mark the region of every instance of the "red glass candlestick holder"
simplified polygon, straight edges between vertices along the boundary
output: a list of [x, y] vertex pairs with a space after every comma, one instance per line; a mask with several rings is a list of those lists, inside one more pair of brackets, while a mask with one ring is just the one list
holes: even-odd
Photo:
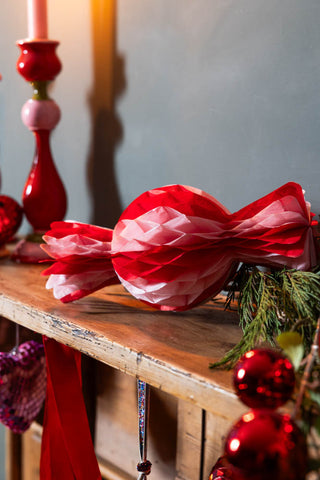
[[35, 154], [31, 170], [24, 187], [22, 198], [25, 216], [33, 228], [33, 234], [29, 235], [26, 240], [19, 243], [13, 255], [14, 260], [29, 263], [36, 263], [47, 256], [40, 248], [41, 236], [49, 229], [52, 222], [62, 220], [66, 211], [67, 202], [65, 189], [55, 166], [50, 149], [50, 133], [60, 120], [60, 110], [58, 106], [48, 95], [47, 86], [59, 73], [61, 69], [61, 63], [56, 54], [56, 49], [59, 43], [51, 40], [22, 40], [17, 43], [21, 51], [17, 64], [17, 71], [32, 85], [34, 92], [32, 98], [26, 102], [22, 109], [22, 121], [34, 134], [36, 143]]

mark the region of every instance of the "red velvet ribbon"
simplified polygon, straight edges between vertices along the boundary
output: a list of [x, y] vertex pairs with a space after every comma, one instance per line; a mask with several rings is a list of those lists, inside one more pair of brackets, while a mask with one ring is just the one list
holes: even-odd
[[82, 392], [81, 369], [81, 353], [44, 336], [43, 341], [45, 349], [47, 365], [47, 394], [45, 408], [40, 469], [40, 480], [102, 480], [95, 454], [90, 431]]

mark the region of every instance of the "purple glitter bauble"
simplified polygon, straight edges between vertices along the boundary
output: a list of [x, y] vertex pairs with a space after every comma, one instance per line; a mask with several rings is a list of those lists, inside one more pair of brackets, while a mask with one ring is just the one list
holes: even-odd
[[29, 341], [22, 344], [16, 349], [8, 353], [0, 352], [0, 421], [7, 427], [15, 433], [22, 433], [27, 430], [32, 422], [38, 414], [44, 401], [46, 392], [46, 374], [44, 346], [34, 341]]

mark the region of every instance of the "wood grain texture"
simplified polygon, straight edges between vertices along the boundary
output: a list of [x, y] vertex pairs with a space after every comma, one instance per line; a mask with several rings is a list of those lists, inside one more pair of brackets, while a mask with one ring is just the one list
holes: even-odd
[[[203, 463], [203, 480], [208, 479], [212, 468], [218, 459], [223, 453], [225, 439], [230, 430], [231, 427], [239, 417], [239, 411], [235, 412], [231, 410], [225, 412], [225, 416], [215, 415], [209, 412], [206, 412], [205, 417], [205, 424], [203, 444], [204, 448]], [[242, 413], [248, 412], [248, 407], [242, 404]]]
[[101, 473], [102, 479], [103, 480], [136, 480], [133, 477], [127, 474], [120, 469], [115, 466], [114, 465], [104, 461], [99, 461], [99, 468]]
[[[35, 422], [33, 422], [29, 430], [19, 437], [22, 443], [22, 449], [21, 458], [23, 467], [21, 472], [21, 476], [13, 476], [13, 471], [11, 476], [6, 476], [6, 480], [40, 480], [40, 470], [39, 472], [41, 450], [42, 430], [42, 426]], [[99, 467], [103, 480], [133, 480], [135, 479], [122, 471], [114, 465], [98, 458]], [[19, 464], [19, 457], [17, 456], [14, 460]]]
[[9, 429], [6, 429], [5, 436], [6, 451], [5, 456], [5, 476], [6, 480], [22, 480], [21, 448], [21, 435], [16, 434], [12, 433]]
[[40, 477], [40, 462], [41, 450], [42, 428], [37, 422], [33, 422], [28, 430], [21, 436], [22, 446], [22, 457], [21, 455], [23, 469], [22, 474], [22, 480], [38, 480]]
[[180, 399], [178, 407], [178, 428], [177, 449], [176, 472], [176, 480], [200, 480], [202, 456], [202, 438], [203, 412], [201, 408]]
[[157, 388], [196, 405], [204, 409], [223, 416], [228, 411], [241, 412], [241, 407], [232, 389], [230, 374], [222, 371], [213, 371], [208, 368], [209, 362], [217, 360], [239, 340], [241, 334], [236, 313], [224, 312], [222, 307], [211, 302], [185, 313], [169, 313], [156, 311], [136, 300], [124, 291], [121, 286], [109, 287], [93, 295], [72, 304], [64, 304], [53, 298], [52, 292], [45, 289], [46, 280], [41, 274], [43, 266], [17, 265], [3, 258], [0, 262], [0, 314], [6, 318], [72, 347], [123, 372], [140, 378]]

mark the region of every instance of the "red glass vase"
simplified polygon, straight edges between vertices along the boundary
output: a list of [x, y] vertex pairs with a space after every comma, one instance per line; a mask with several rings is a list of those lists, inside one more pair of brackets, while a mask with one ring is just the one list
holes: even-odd
[[25, 214], [28, 220], [36, 232], [43, 232], [49, 230], [50, 225], [53, 221], [63, 219], [66, 212], [66, 195], [64, 187], [53, 161], [50, 149], [49, 140], [50, 132], [47, 130], [40, 130], [34, 132], [36, 140], [36, 151], [32, 167], [24, 188], [22, 197]]

